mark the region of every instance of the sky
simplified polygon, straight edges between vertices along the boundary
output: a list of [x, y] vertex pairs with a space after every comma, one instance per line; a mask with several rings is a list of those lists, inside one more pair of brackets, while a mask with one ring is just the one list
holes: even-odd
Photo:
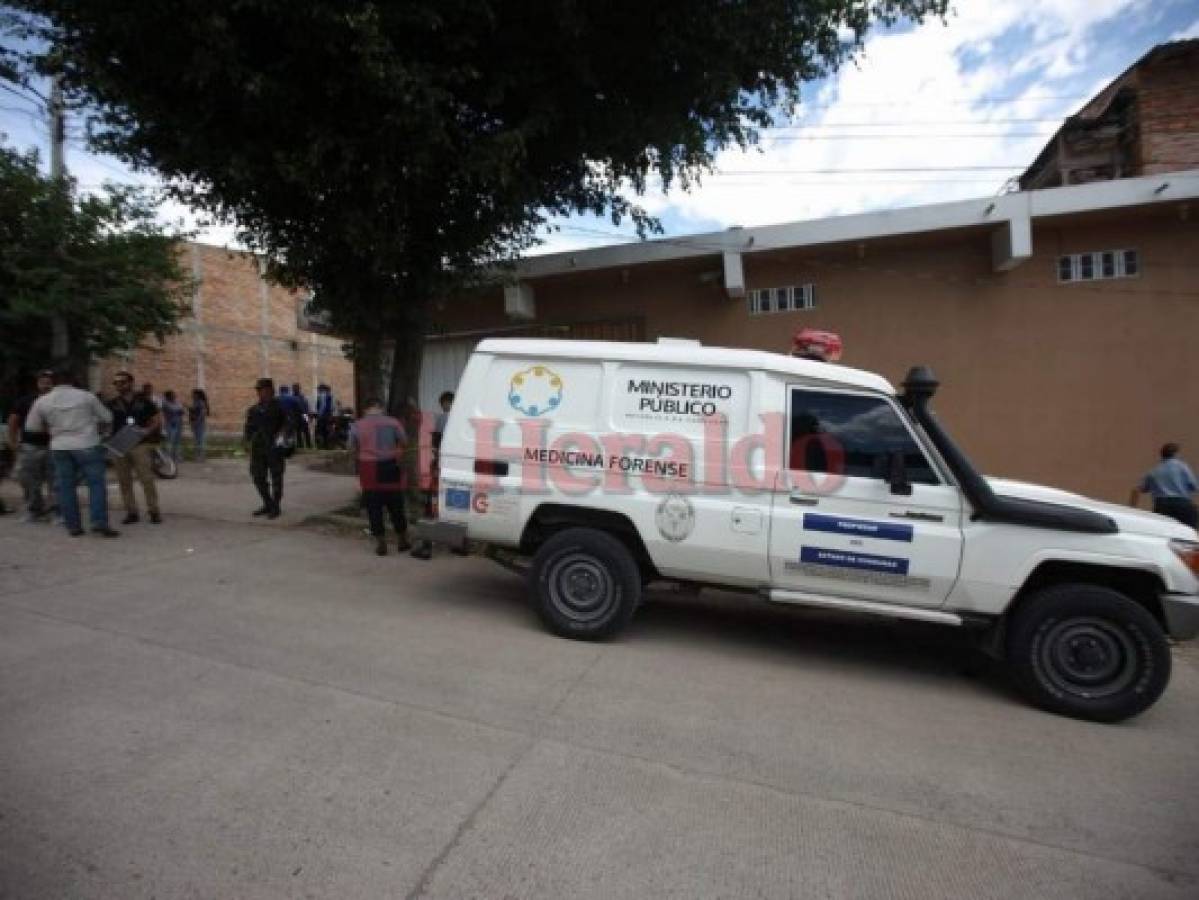
[[[1067, 116], [1156, 44], [1199, 35], [1199, 1], [1183, 0], [957, 0], [948, 17], [871, 33], [860, 56], [833, 76], [805, 87], [803, 102], [793, 119], [763, 133], [757, 148], [720, 152], [714, 171], [688, 192], [654, 190], [635, 200], [660, 220], [668, 237], [994, 195], [1027, 166]], [[564, 251], [638, 240], [628, 224], [618, 227], [606, 218], [577, 216], [559, 220], [534, 253]], [[80, 121], [70, 123], [66, 165], [83, 190], [95, 190], [106, 179], [154, 184], [151, 176], [132, 173], [116, 159], [88, 153]], [[48, 159], [48, 131], [35, 98], [0, 91], [0, 131], [9, 145], [37, 147]], [[234, 227], [202, 223], [185, 208], [168, 202], [163, 218], [199, 229], [199, 241], [232, 246]]]

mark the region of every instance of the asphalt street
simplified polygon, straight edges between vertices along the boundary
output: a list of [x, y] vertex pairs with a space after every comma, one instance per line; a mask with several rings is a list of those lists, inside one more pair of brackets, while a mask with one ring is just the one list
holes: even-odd
[[1199, 653], [1176, 648], [1174, 682], [1158, 705], [1136, 720], [1113, 726], [1067, 720], [1028, 708], [995, 670], [941, 630], [783, 609], [731, 594], [657, 594], [620, 639], [598, 645], [561, 640], [544, 632], [526, 603], [522, 581], [485, 559], [374, 557], [365, 538], [303, 524], [304, 517], [352, 497], [352, 479], [293, 470], [279, 522], [250, 520], [255, 500], [240, 463], [217, 463], [162, 486], [165, 524], [130, 526], [119, 539], [69, 538], [62, 529], [0, 517], [0, 897], [402, 897], [1199, 898]]

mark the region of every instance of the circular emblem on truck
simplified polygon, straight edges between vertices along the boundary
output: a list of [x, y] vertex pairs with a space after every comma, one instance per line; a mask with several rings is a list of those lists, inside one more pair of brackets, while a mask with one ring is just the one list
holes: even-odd
[[512, 375], [509, 390], [509, 405], [526, 416], [535, 417], [551, 412], [560, 405], [563, 391], [563, 383], [561, 377], [548, 367], [541, 365], [536, 365]]
[[662, 536], [667, 540], [673, 542], [682, 542], [692, 533], [695, 523], [695, 514], [693, 506], [688, 497], [672, 492], [662, 499], [657, 508], [655, 516], [657, 526]]

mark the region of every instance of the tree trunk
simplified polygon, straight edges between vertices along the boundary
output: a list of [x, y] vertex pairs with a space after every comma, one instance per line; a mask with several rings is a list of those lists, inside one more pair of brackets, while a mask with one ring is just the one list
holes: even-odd
[[388, 412], [402, 420], [406, 419], [409, 400], [419, 408], [420, 387], [419, 383], [425, 339], [424, 315], [411, 317], [406, 321], [389, 330], [387, 337], [393, 346], [387, 402]]
[[383, 337], [378, 329], [372, 332], [356, 336], [354, 343], [354, 359], [355, 405], [360, 411], [368, 398], [384, 396], [386, 385], [384, 381], [382, 350]]

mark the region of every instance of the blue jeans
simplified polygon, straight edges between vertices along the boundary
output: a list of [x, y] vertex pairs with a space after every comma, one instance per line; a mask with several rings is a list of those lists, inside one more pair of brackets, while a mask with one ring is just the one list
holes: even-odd
[[60, 511], [67, 529], [73, 531], [82, 529], [76, 486], [80, 472], [87, 482], [89, 495], [89, 522], [92, 529], [108, 527], [108, 519], [106, 477], [106, 450], [98, 445], [93, 447], [77, 450], [53, 450], [52, 454], [58, 490]]
[[206, 455], [206, 422], [192, 422], [192, 429], [194, 440], [194, 454], [195, 460], [201, 462], [205, 461]]
[[180, 445], [183, 427], [181, 422], [173, 425], [167, 425], [165, 429], [165, 436], [167, 447], [167, 452], [176, 463], [180, 460]]

